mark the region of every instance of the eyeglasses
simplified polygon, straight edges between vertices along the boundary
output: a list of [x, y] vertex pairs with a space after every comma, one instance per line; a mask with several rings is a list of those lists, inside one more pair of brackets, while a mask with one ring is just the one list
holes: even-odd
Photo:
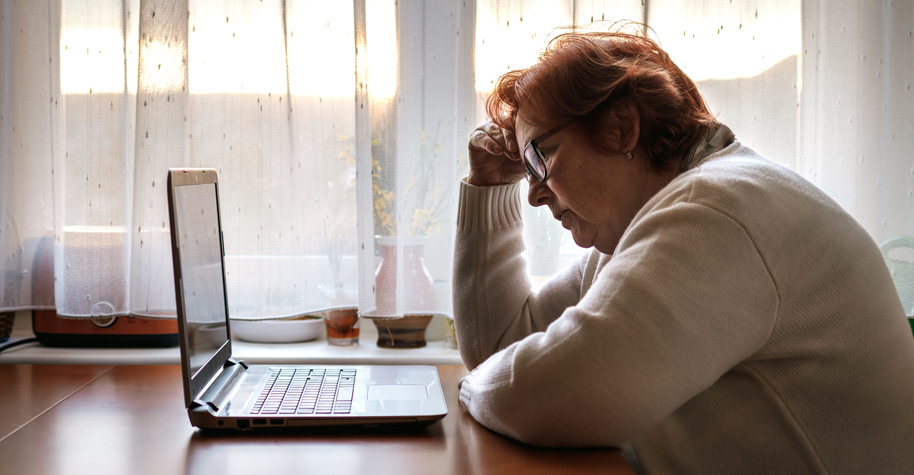
[[546, 140], [560, 130], [560, 127], [549, 131], [530, 141], [527, 145], [524, 150], [523, 156], [526, 167], [526, 173], [538, 182], [542, 182], [547, 178], [547, 173], [544, 154], [540, 151], [538, 143]]

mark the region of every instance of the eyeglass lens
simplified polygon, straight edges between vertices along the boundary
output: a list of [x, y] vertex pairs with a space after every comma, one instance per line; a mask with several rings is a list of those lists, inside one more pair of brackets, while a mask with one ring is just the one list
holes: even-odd
[[538, 181], [542, 182], [545, 176], [546, 170], [542, 157], [536, 146], [535, 141], [531, 141], [524, 150], [524, 157], [527, 168], [532, 176]]

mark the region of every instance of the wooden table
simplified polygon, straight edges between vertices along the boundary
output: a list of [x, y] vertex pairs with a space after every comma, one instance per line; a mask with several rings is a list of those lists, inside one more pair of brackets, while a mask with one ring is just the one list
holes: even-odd
[[438, 365], [450, 414], [440, 422], [424, 428], [402, 429], [310, 429], [301, 432], [277, 434], [223, 433], [213, 434], [196, 430], [190, 425], [183, 402], [180, 366], [112, 366], [0, 365], [0, 471], [4, 474], [57, 474], [80, 473], [105, 474], [238, 474], [311, 473], [356, 474], [540, 474], [577, 473], [632, 474], [617, 450], [554, 450], [533, 448], [498, 435], [479, 425], [458, 402], [457, 382], [467, 371], [462, 366]]

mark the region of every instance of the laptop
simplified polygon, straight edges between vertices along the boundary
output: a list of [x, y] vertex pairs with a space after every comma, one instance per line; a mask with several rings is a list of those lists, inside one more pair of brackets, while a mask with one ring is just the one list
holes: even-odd
[[192, 425], [198, 428], [248, 430], [303, 426], [338, 425], [374, 426], [392, 424], [428, 425], [446, 416], [447, 409], [437, 370], [434, 366], [252, 365], [232, 359], [232, 346], [224, 265], [224, 246], [220, 220], [218, 180], [215, 169], [169, 169], [167, 184], [178, 323], [185, 403]]

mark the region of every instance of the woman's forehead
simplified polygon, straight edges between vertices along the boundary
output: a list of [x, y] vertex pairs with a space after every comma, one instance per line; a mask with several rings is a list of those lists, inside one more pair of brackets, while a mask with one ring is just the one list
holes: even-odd
[[526, 116], [523, 112], [523, 110], [518, 110], [515, 120], [515, 130], [514, 130], [516, 138], [520, 147], [526, 146], [528, 142], [537, 136], [538, 128], [530, 124], [527, 120]]
[[[516, 116], [515, 121], [514, 133], [519, 147], [522, 148], [529, 144], [530, 141], [538, 138], [549, 131], [545, 126], [531, 124], [528, 120], [526, 116], [519, 110]], [[551, 137], [541, 141], [545, 143], [552, 143]], [[560, 132], [558, 129], [556, 132]]]

